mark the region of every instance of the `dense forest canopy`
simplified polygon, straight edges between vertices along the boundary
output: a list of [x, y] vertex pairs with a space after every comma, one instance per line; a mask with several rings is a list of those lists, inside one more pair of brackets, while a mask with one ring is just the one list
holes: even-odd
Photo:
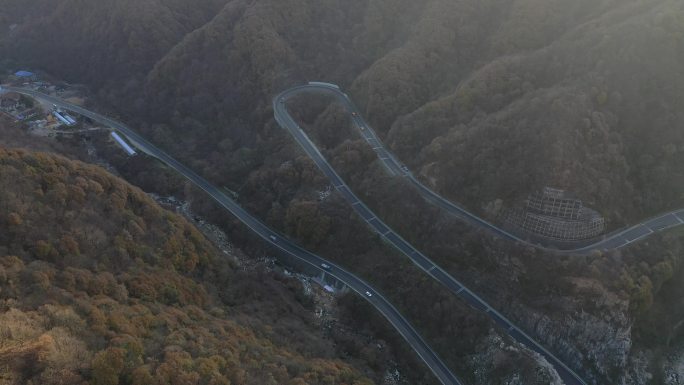
[[573, 191], [608, 217], [613, 227], [683, 203], [680, 164], [683, 144], [681, 103], [684, 86], [682, 75], [684, 12], [681, 2], [670, 0], [629, 1], [433, 0], [418, 3], [402, 0], [364, 1], [285, 1], [205, 0], [191, 6], [181, 1], [112, 1], [83, 4], [68, 0], [54, 2], [11, 2], [3, 14], [4, 55], [76, 81], [96, 86], [103, 98], [153, 125], [148, 130], [178, 149], [181, 142], [169, 139], [169, 135], [183, 135], [182, 147], [210, 171], [219, 156], [228, 161], [211, 173], [227, 183], [254, 170], [255, 163], [244, 160], [246, 150], [263, 154], [271, 137], [270, 97], [283, 88], [311, 79], [331, 80], [349, 89], [372, 123], [385, 135], [397, 153], [445, 194], [478, 210], [497, 199], [514, 206], [535, 188], [553, 186]]
[[[404, 301], [419, 310], [422, 286], [411, 292], [408, 268], [391, 259], [337, 201], [321, 202], [317, 198], [328, 182], [272, 119], [271, 97], [288, 87], [312, 80], [334, 81], [346, 90], [392, 149], [420, 178], [446, 196], [491, 220], [497, 220], [496, 209], [519, 205], [530, 193], [547, 186], [566, 189], [606, 217], [611, 230], [663, 211], [684, 206], [684, 6], [680, 0], [324, 0], [124, 1], [87, 2], [68, 0], [23, 2], [10, 0], [0, 13], [0, 53], [18, 66], [27, 66], [91, 87], [98, 107], [114, 110], [153, 141], [220, 186], [239, 192], [241, 205], [309, 248], [333, 255], [337, 262], [354, 266], [410, 298]], [[410, 189], [385, 174], [369, 149], [348, 126], [348, 117], [319, 96], [292, 104], [292, 111], [355, 190], [398, 231], [537, 334], [576, 368], [582, 367], [598, 383], [664, 383], [663, 361], [681, 345], [682, 331], [677, 326], [684, 313], [681, 297], [682, 257], [681, 234], [674, 232], [624, 251], [563, 258], [499, 243], [472, 233], [417, 199]], [[456, 313], [460, 306], [445, 300], [437, 306], [443, 313], [415, 310], [427, 330]], [[177, 186], [153, 184], [130, 162], [121, 161], [126, 175], [151, 189], [172, 190]], [[207, 200], [191, 192], [196, 207], [220, 223]], [[452, 362], [462, 362], [459, 355], [447, 347]], [[454, 345], [446, 336], [442, 346]], [[350, 246], [345, 237], [358, 240]]]
[[[46, 154], [0, 149], [0, 203], [0, 334], [0, 382], [4, 384], [84, 384], [105, 385], [128, 384], [357, 384], [372, 383], [360, 370], [335, 358], [334, 348], [314, 327], [294, 294], [302, 289], [296, 282], [279, 282], [267, 273], [240, 273], [231, 261], [221, 256], [188, 221], [159, 207], [145, 193], [97, 167]], [[249, 310], [258, 302], [272, 311]]]

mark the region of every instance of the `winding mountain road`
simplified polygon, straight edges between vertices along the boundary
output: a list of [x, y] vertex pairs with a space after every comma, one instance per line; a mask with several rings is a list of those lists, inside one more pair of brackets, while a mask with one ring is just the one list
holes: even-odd
[[[643, 221], [633, 226], [615, 231], [580, 247], [563, 249], [549, 248], [525, 240], [485, 220], [470, 212], [461, 206], [448, 200], [421, 183], [384, 145], [370, 125], [363, 119], [361, 112], [347, 95], [337, 85], [320, 82], [310, 82], [309, 84], [293, 87], [280, 94], [275, 100], [285, 100], [299, 94], [315, 92], [322, 93], [332, 96], [346, 108], [352, 116], [352, 121], [364, 139], [373, 149], [387, 170], [393, 175], [404, 177], [413, 185], [424, 199], [466, 222], [476, 227], [489, 232], [497, 237], [559, 254], [568, 254], [585, 255], [595, 251], [604, 251], [622, 248], [656, 233], [684, 224], [684, 209], [674, 210]], [[287, 112], [284, 106], [278, 106], [274, 103], [274, 113], [278, 122], [282, 119], [287, 119]]]
[[[416, 188], [423, 198], [470, 224], [501, 238], [539, 248], [543, 247], [528, 242], [471, 213], [464, 208], [442, 197], [421, 183], [383, 144], [349, 97], [333, 84], [316, 82], [291, 88], [278, 95], [273, 101], [274, 115], [278, 124], [289, 132], [307, 154], [332, 182], [335, 188], [352, 206], [358, 215], [386, 240], [433, 278], [442, 284], [473, 307], [485, 313], [514, 339], [543, 356], [552, 364], [563, 381], [570, 385], [587, 385], [584, 380], [555, 356], [482, 299], [432, 261], [395, 232], [373, 213], [349, 188], [287, 111], [286, 101], [298, 94], [316, 92], [332, 96], [348, 110], [355, 125], [364, 139], [375, 151], [385, 168], [393, 175], [404, 177]], [[27, 89], [15, 87], [4, 87], [4, 89], [47, 101], [64, 109], [87, 117], [111, 128], [124, 135], [140, 150], [158, 159], [185, 177], [208, 194], [267, 242], [291, 256], [301, 260], [341, 281], [367, 300], [388, 319], [443, 384], [462, 384], [392, 304], [357, 276], [302, 248], [271, 229], [243, 209], [219, 189], [121, 123], [49, 95]], [[566, 250], [546, 249], [557, 253], [587, 254], [595, 250], [607, 250], [621, 248], [661, 231], [684, 224], [684, 210], [676, 210], [645, 221], [631, 227], [614, 232], [591, 244], [579, 248]]]
[[149, 142], [132, 129], [121, 123], [58, 98], [28, 89], [5, 86], [4, 89], [49, 102], [63, 109], [89, 118], [115, 130], [124, 136], [140, 150], [164, 163], [211, 196], [217, 202], [268, 243], [285, 253], [307, 263], [342, 282], [365, 299], [388, 320], [409, 344], [443, 385], [462, 385], [458, 379], [412, 326], [391, 303], [370, 285], [355, 275], [325, 259], [302, 248], [270, 228], [246, 211], [236, 202], [224, 194], [221, 190], [169, 155]]
[[[313, 82], [306, 85], [290, 88], [274, 98], [273, 105], [275, 118], [279, 125], [288, 131], [307, 154], [330, 180], [336, 189], [352, 206], [358, 215], [382, 237], [410, 259], [416, 265], [434, 279], [439, 282], [471, 306], [485, 313], [499, 326], [514, 339], [543, 356], [548, 362], [552, 364], [563, 381], [568, 385], [586, 385], [585, 381], [553, 354], [519, 328], [511, 321], [492, 307], [488, 303], [435, 263], [389, 227], [359, 199], [346, 184], [288, 112], [286, 104], [288, 99], [305, 92], [321, 92], [332, 96], [350, 112], [354, 123], [373, 147], [389, 171], [397, 175], [411, 176], [406, 168], [397, 161], [389, 151], [385, 150], [375, 135], [370, 132], [370, 127], [362, 118], [360, 112], [346, 95], [336, 85], [325, 83]], [[480, 225], [486, 224], [503, 236], [509, 234], [481, 220]]]
[[[514, 339], [543, 356], [548, 362], [552, 364], [563, 381], [569, 385], [586, 385], [585, 381], [558, 358], [459, 281], [444, 270], [404, 239], [387, 225], [355, 195], [289, 113], [286, 104], [289, 99], [300, 94], [315, 92], [330, 95], [343, 105], [351, 115], [352, 121], [368, 144], [372, 147], [385, 167], [391, 174], [407, 178], [418, 190], [425, 199], [472, 225], [488, 231], [496, 236], [516, 242], [528, 244], [537, 247], [490, 223], [442, 197], [425, 186], [412, 175], [408, 168], [396, 159], [384, 146], [368, 123], [363, 119], [360, 111], [346, 94], [335, 84], [316, 82], [310, 82], [309, 84], [291, 88], [276, 96], [273, 101], [274, 116], [279, 125], [288, 131], [306, 153], [329, 179], [335, 188], [353, 208], [360, 217], [382, 237], [396, 248], [430, 276], [442, 284], [473, 307], [485, 313]], [[594, 250], [613, 249], [626, 246], [649, 235], [684, 223], [684, 209], [659, 216], [623, 230], [614, 233], [600, 241], [588, 246], [573, 250], [553, 250], [562, 253], [587, 253]]]

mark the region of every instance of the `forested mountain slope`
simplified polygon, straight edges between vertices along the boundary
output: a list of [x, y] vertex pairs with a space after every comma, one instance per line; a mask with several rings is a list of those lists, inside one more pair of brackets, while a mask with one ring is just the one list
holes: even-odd
[[[155, 10], [137, 16], [113, 13], [126, 28], [99, 29], [98, 19], [126, 1], [89, 2], [87, 17], [77, 17], [82, 2], [59, 0], [40, 7], [15, 7], [0, 18], [9, 27], [0, 30], [0, 52], [6, 57], [71, 80], [91, 84], [100, 104], [118, 111], [140, 131], [216, 184], [239, 192], [242, 205], [311, 249], [321, 247], [360, 268], [376, 271], [395, 267], [363, 261], [363, 247], [373, 242], [348, 229], [349, 213], [317, 199], [327, 183], [273, 120], [270, 99], [282, 89], [313, 79], [340, 83], [399, 157], [442, 194], [495, 221], [497, 212], [485, 208], [520, 204], [528, 194], [545, 186], [567, 189], [604, 215], [612, 229], [668, 209], [684, 207], [684, 111], [684, 4], [676, 0], [425, 0], [230, 0], [219, 3], [200, 2], [198, 15], [185, 19], [154, 1], [139, 3]], [[292, 106], [293, 112], [358, 194], [403, 235], [538, 335], [597, 383], [643, 384], [652, 372], [654, 384], [663, 378], [661, 347], [667, 352], [682, 338], [679, 324], [684, 304], [669, 294], [681, 292], [682, 236], [675, 232], [626, 251], [567, 258], [496, 243], [467, 232], [432, 210], [379, 168], [372, 153], [348, 126], [347, 117], [316, 95]], [[48, 55], [31, 48], [48, 38], [79, 57]], [[144, 23], [148, 35], [124, 33]], [[142, 18], [157, 12], [164, 25]], [[165, 4], [170, 9], [184, 9], [183, 1]], [[355, 234], [358, 244], [346, 243], [347, 234]], [[449, 305], [441, 305], [448, 312], [458, 313]], [[100, 38], [110, 44], [92, 44]]]
[[[253, 142], [272, 124], [268, 105], [273, 94], [288, 86], [312, 79], [331, 80], [349, 88], [376, 128], [385, 133], [398, 154], [447, 195], [477, 210], [500, 198], [507, 207], [517, 203], [535, 188], [553, 186], [573, 191], [617, 225], [682, 203], [680, 174], [674, 166], [680, 159], [682, 114], [678, 103], [684, 94], [682, 4], [672, 0], [629, 1], [433, 0], [418, 3], [401, 0], [366, 1], [246, 0], [193, 2], [111, 1], [85, 4], [64, 0], [57, 3], [9, 8], [7, 19], [18, 27], [4, 30], [4, 53], [70, 79], [108, 88], [101, 91], [113, 104], [136, 108], [150, 122], [175, 126], [187, 137], [182, 147], [197, 151], [200, 162], [212, 151], [265, 150]], [[227, 182], [234, 176], [229, 172], [220, 174]]]
[[0, 382], [4, 384], [146, 384], [371, 384], [360, 370], [336, 358], [333, 347], [312, 325], [302, 304], [294, 298], [300, 288], [297, 282], [277, 282], [269, 273], [253, 274], [236, 271], [234, 263], [222, 256], [186, 220], [157, 206], [146, 194], [97, 167], [46, 154], [0, 149], [0, 203], [0, 356]]
[[50, 63], [51, 70], [68, 80], [88, 83], [95, 86], [132, 87], [143, 78], [156, 62], [160, 59], [188, 33], [210, 20], [226, 0], [181, 1], [177, 0], [126, 0], [84, 1], [74, 0], [60, 1], [40, 0], [34, 1], [6, 0], [0, 11], [0, 28], [8, 34], [7, 45], [13, 56], [28, 59], [25, 64], [39, 66]]

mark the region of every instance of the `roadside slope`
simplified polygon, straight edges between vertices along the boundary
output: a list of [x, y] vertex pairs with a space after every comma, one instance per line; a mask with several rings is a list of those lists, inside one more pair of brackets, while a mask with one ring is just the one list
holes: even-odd
[[[2, 201], [5, 209], [0, 216], [0, 304], [3, 333], [8, 336], [0, 345], [0, 366], [8, 383], [77, 384], [91, 380], [100, 385], [126, 381], [133, 384], [175, 381], [259, 384], [339, 383], [370, 384], [370, 380], [354, 367], [336, 358], [334, 350], [304, 316], [308, 311], [294, 299], [298, 284], [291, 282], [279, 287], [268, 274], [255, 277], [236, 272], [234, 262], [218, 257], [213, 247], [185, 220], [160, 208], [141, 191], [95, 167], [52, 155], [0, 149], [0, 176]], [[277, 325], [267, 312], [255, 312], [244, 306], [256, 294], [279, 298], [269, 305], [262, 299], [259, 306], [272, 306], [280, 311], [278, 319], [286, 324]]]

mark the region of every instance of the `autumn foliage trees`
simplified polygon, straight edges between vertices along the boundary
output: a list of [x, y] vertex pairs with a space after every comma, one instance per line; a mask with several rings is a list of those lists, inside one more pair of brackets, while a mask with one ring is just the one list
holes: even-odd
[[[334, 353], [314, 330], [300, 331], [308, 336], [306, 342], [293, 343], [294, 330], [311, 328], [303, 315], [293, 315], [298, 301], [265, 275], [249, 285], [256, 278], [244, 273], [236, 274], [230, 261], [217, 258], [215, 250], [196, 229], [183, 219], [162, 209], [141, 191], [93, 166], [46, 154], [0, 149], [0, 282], [0, 370], [4, 384], [180, 385], [189, 384], [218, 385], [241, 384], [369, 384], [369, 380], [356, 368], [334, 358]], [[292, 330], [276, 339], [263, 331], [273, 328], [273, 318], [226, 304], [242, 304], [251, 294], [236, 296], [240, 286], [251, 285], [253, 293], [266, 284], [281, 303], [277, 317], [285, 319]]]
[[[93, 85], [99, 104], [121, 112], [148, 138], [216, 184], [240, 192], [240, 203], [272, 226], [312, 248], [321, 248], [361, 271], [377, 269], [376, 258], [363, 259], [363, 246], [374, 245], [367, 229], [352, 220], [342, 203], [318, 203], [316, 193], [328, 183], [274, 121], [270, 104], [276, 92], [311, 79], [340, 83], [394, 152], [427, 184], [473, 211], [497, 220], [486, 208], [497, 204], [507, 208], [523, 201], [530, 192], [545, 186], [569, 189], [603, 214], [614, 228], [684, 205], [684, 136], [682, 128], [684, 9], [681, 1], [501, 0], [322, 0], [140, 1], [80, 2], [72, 0], [26, 2], [9, 0], [0, 19], [0, 52], [60, 76]], [[631, 316], [647, 316], [642, 335], [666, 329], [648, 309], [683, 308], [673, 297], [659, 304], [658, 295], [682, 274], [679, 239], [664, 240], [670, 251], [637, 248], [616, 254], [561, 259], [504, 245], [491, 246], [491, 239], [468, 234], [414, 201], [410, 192], [383, 175], [367, 145], [334, 124], [325, 131], [325, 120], [340, 114], [302, 120], [358, 194], [403, 235], [486, 292], [496, 281], [503, 304], [532, 306], [569, 295], [564, 287], [577, 276], [597, 280], [630, 301]], [[201, 242], [183, 246], [184, 226], [160, 219], [160, 226], [136, 219], [134, 194], [95, 181], [98, 185], [50, 181], [25, 188], [45, 203], [41, 217], [87, 222], [87, 233], [68, 231], [46, 236], [19, 194], [0, 200], [3, 254], [25, 257], [30, 253], [54, 265], [91, 261], [82, 268], [95, 269], [97, 265], [124, 269], [155, 262], [196, 275], [207, 270]], [[128, 293], [153, 301], [182, 304], [194, 297], [166, 277], [161, 287], [144, 269], [125, 285]], [[165, 182], [159, 170], [133, 161], [121, 164], [141, 187], [171, 192], [179, 183]], [[88, 215], [88, 202], [105, 193], [105, 214], [133, 212], [133, 217], [115, 217], [112, 225]], [[568, 313], [546, 312], [564, 319], [566, 314], [583, 314], [592, 298], [575, 292]], [[21, 173], [9, 169], [11, 183], [23, 184]], [[299, 112], [308, 116], [320, 102], [306, 104]], [[36, 288], [46, 287], [48, 274], [41, 274]], [[103, 15], [116, 22], [99, 28]], [[382, 277], [396, 262], [384, 264]], [[11, 35], [9, 24], [19, 24]], [[423, 311], [420, 318], [437, 314]], [[607, 312], [596, 311], [597, 320]], [[31, 242], [21, 241], [29, 233]]]

